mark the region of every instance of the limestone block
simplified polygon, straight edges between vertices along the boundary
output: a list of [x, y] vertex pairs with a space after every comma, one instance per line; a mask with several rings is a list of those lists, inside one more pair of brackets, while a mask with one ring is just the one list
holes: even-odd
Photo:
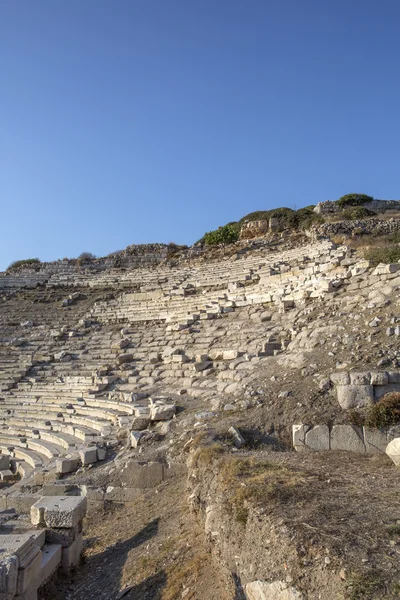
[[364, 427], [363, 430], [364, 441], [367, 453], [377, 454], [378, 453], [385, 453], [387, 445], [387, 436], [386, 432], [378, 429]]
[[8, 481], [14, 479], [15, 475], [8, 469], [2, 469], [4, 470], [0, 470], [0, 480], [3, 481]]
[[8, 556], [7, 554], [3, 554], [0, 549], [0, 600], [12, 600], [16, 593], [17, 588], [18, 566], [18, 557], [14, 555]]
[[344, 372], [339, 372], [335, 373], [332, 373], [330, 377], [331, 382], [335, 385], [348, 385], [350, 382], [350, 377], [348, 373]]
[[309, 431], [310, 427], [309, 425], [299, 424], [293, 424], [292, 427], [292, 435], [293, 445], [294, 449], [298, 452], [304, 451], [307, 449], [305, 439], [307, 431]]
[[149, 353], [149, 362], [152, 364], [156, 364], [161, 361], [161, 354], [158, 352], [153, 352]]
[[58, 459], [56, 462], [56, 472], [60, 474], [75, 472], [78, 468], [80, 464], [80, 459], [78, 458], [66, 458], [62, 459]]
[[207, 361], [205, 362], [197, 362], [194, 364], [194, 368], [196, 372], [200, 372], [212, 367], [213, 363], [211, 361]]
[[350, 375], [350, 384], [353, 385], [368, 385], [370, 384], [370, 380], [371, 378], [370, 373], [366, 372], [351, 372]]
[[65, 528], [70, 528], [75, 526], [82, 520], [86, 513], [87, 507], [87, 498], [79, 496], [54, 496], [52, 497], [44, 497], [37, 501], [31, 508], [31, 521], [33, 525], [40, 525], [44, 524], [46, 527]]
[[76, 538], [73, 542], [69, 547], [63, 547], [62, 552], [61, 563], [64, 574], [67, 575], [72, 567], [79, 565], [82, 551], [83, 549], [83, 540], [82, 533], [79, 533]]
[[329, 427], [326, 425], [316, 425], [306, 433], [305, 440], [306, 447], [312, 450], [319, 451], [329, 450], [330, 446], [329, 439], [330, 439], [329, 432]]
[[389, 264], [380, 263], [375, 269], [373, 273], [373, 275], [382, 275], [394, 273], [400, 270], [400, 265], [399, 263], [395, 263]]
[[336, 388], [338, 401], [341, 407], [346, 410], [352, 408], [357, 408], [370, 405], [373, 403], [373, 386], [369, 385], [338, 385]]
[[387, 384], [389, 380], [388, 373], [384, 372], [371, 372], [370, 375], [371, 379], [370, 381], [371, 385], [377, 385], [381, 386]]
[[0, 470], [8, 470], [10, 467], [10, 456], [7, 454], [1, 454], [0, 457]]
[[47, 581], [60, 565], [62, 553], [62, 549], [61, 545], [57, 544], [45, 544], [42, 549], [42, 561], [39, 579], [37, 584], [40, 586]]
[[93, 446], [95, 447], [90, 447], [79, 450], [79, 454], [82, 465], [87, 465], [91, 464], [96, 463], [98, 459], [97, 454], [97, 447]]
[[124, 338], [120, 340], [119, 341], [112, 344], [112, 349], [123, 349], [130, 345], [130, 341], [128, 338]]
[[389, 371], [388, 373], [387, 371], [388, 377], [388, 382], [391, 383], [400, 383], [400, 372], [396, 371]]
[[117, 360], [119, 364], [122, 364], [133, 361], [133, 355], [130, 353], [125, 353], [127, 354], [122, 354], [118, 356]]
[[301, 593], [293, 587], [282, 581], [275, 581], [271, 583], [263, 581], [254, 581], [245, 585], [245, 589], [247, 600], [303, 600], [303, 597]]
[[396, 438], [395, 438], [387, 445], [386, 449], [386, 453], [391, 460], [393, 461], [396, 466], [400, 466], [400, 437]]
[[333, 425], [331, 432], [331, 436], [330, 440], [331, 450], [341, 450], [353, 452], [364, 453], [366, 452], [363, 436], [363, 432], [361, 428], [349, 425]]
[[224, 350], [222, 354], [222, 359], [225, 360], [233, 360], [239, 357], [239, 351], [235, 350]]
[[167, 420], [173, 418], [176, 412], [176, 404], [150, 404], [150, 418], [152, 421]]
[[97, 457], [98, 461], [102, 461], [106, 459], [107, 453], [106, 449], [104, 448], [97, 448]]
[[23, 568], [21, 568], [21, 560], [20, 563], [20, 567], [18, 571], [16, 593], [18, 595], [24, 594], [29, 588], [37, 589], [37, 583], [39, 579], [42, 562], [42, 552], [38, 546], [34, 546], [34, 550], [30, 554], [30, 555], [23, 564]]

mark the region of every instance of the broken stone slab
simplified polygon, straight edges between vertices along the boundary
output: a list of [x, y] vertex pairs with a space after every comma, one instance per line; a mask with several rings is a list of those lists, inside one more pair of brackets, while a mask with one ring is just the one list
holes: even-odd
[[259, 580], [246, 584], [245, 589], [247, 600], [303, 600], [302, 594], [297, 590], [285, 582], [281, 581], [268, 582]]
[[0, 598], [6, 600], [12, 600], [15, 596], [17, 589], [18, 567], [18, 558], [14, 555], [9, 555], [9, 553], [0, 550]]
[[330, 449], [330, 438], [329, 427], [326, 425], [317, 425], [312, 428], [308, 430], [305, 437], [305, 441], [306, 447], [312, 450], [319, 451], [324, 451]]
[[123, 349], [129, 346], [130, 342], [131, 341], [127, 338], [124, 338], [112, 344], [111, 348], [115, 350], [122, 349]]
[[77, 525], [83, 519], [86, 514], [87, 508], [87, 498], [82, 496], [53, 496], [40, 498], [31, 508], [31, 524], [55, 528], [71, 528]]
[[244, 446], [246, 442], [245, 438], [243, 436], [240, 432], [239, 429], [234, 426], [232, 426], [228, 429], [228, 433], [232, 436], [233, 440], [233, 442], [236, 448], [240, 448]]
[[365, 453], [366, 449], [364, 444], [363, 431], [360, 427], [349, 425], [334, 425], [331, 430], [330, 443], [331, 450], [339, 450], [360, 453]]
[[154, 402], [150, 399], [150, 419], [153, 421], [168, 420], [174, 417], [176, 413], [176, 404], [166, 404]]
[[83, 548], [83, 536], [80, 532], [70, 546], [62, 548], [61, 563], [62, 569], [65, 575], [68, 575], [72, 567], [78, 566], [80, 562]]
[[295, 450], [299, 452], [304, 451], [307, 449], [305, 438], [306, 437], [306, 433], [310, 430], [311, 426], [303, 424], [293, 424], [292, 427], [292, 436], [293, 446]]
[[396, 438], [394, 438], [387, 446], [385, 451], [388, 457], [393, 461], [396, 466], [400, 466], [400, 437]]
[[374, 391], [372, 385], [337, 385], [336, 388], [338, 401], [341, 407], [346, 410], [352, 408], [359, 408], [373, 404], [374, 398]]
[[375, 269], [373, 272], [373, 275], [381, 275], [394, 273], [400, 270], [400, 263], [394, 263], [388, 264], [380, 263]]

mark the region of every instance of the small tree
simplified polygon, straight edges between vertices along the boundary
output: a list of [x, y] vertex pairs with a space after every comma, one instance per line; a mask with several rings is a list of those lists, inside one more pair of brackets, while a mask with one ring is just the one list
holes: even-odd
[[351, 206], [361, 206], [374, 200], [374, 198], [365, 194], [353, 193], [342, 196], [337, 202], [337, 203], [341, 208], [345, 208]]

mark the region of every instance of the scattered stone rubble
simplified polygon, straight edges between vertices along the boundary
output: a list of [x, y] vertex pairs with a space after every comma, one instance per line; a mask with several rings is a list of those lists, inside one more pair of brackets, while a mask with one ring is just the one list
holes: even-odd
[[[183, 447], [215, 414], [246, 410], [263, 402], [258, 393], [246, 394], [256, 375], [274, 365], [274, 379], [287, 369], [301, 369], [316, 381], [320, 394], [336, 393], [339, 410], [369, 406], [389, 391], [400, 391], [400, 373], [391, 367], [386, 370], [352, 371], [350, 365], [339, 365], [329, 377], [314, 370], [308, 358], [310, 352], [321, 347], [332, 359], [340, 348], [356, 341], [361, 318], [371, 340], [383, 330], [389, 342], [398, 335], [396, 308], [400, 279], [399, 264], [372, 266], [347, 248], [324, 239], [276, 252], [264, 245], [247, 254], [233, 254], [220, 261], [184, 263], [173, 268], [162, 263], [166, 247], [153, 248], [148, 263], [145, 255], [125, 254], [137, 259], [134, 268], [119, 270], [99, 260], [82, 269], [68, 262], [43, 266], [37, 271], [0, 274], [0, 289], [5, 290], [0, 319], [0, 484], [0, 508], [32, 516], [32, 524], [43, 528], [45, 535], [22, 538], [25, 544], [5, 547], [0, 591], [5, 598], [35, 598], [36, 591], [61, 565], [66, 571], [78, 561], [82, 545], [81, 524], [87, 505], [133, 501], [139, 489], [156, 486], [172, 476], [175, 468], [157, 460], [131, 460], [122, 467], [123, 475], [130, 478], [129, 485], [78, 488], [79, 496], [42, 494], [55, 480], [91, 469], [122, 445], [137, 454], [186, 420], [186, 426], [176, 432]], [[339, 424], [330, 425], [293, 425], [293, 445], [296, 451], [341, 450], [365, 453], [387, 453], [398, 465], [400, 433], [393, 429], [382, 431]], [[274, 593], [283, 598], [302, 598], [295, 589], [280, 582], [254, 581], [245, 588], [249, 598], [258, 599]], [[234, 425], [227, 431], [236, 449], [244, 448], [247, 437]], [[18, 291], [38, 286], [34, 304], [18, 300]], [[283, 382], [276, 399], [283, 404], [293, 396]], [[328, 309], [337, 316], [337, 323], [323, 318]], [[359, 307], [378, 312], [363, 319]], [[353, 326], [352, 332], [343, 326], [343, 314]], [[318, 320], [309, 317], [316, 308], [322, 312]], [[202, 403], [201, 408], [190, 409], [193, 401]], [[47, 302], [52, 293], [58, 302]]]

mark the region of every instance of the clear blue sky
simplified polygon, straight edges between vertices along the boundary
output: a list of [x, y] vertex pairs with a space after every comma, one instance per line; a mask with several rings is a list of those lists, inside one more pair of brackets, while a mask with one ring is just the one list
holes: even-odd
[[400, 0], [1, 0], [0, 5], [0, 270], [16, 259], [35, 257], [45, 260], [76, 256], [86, 250], [100, 256], [133, 243], [161, 241], [192, 244], [205, 232], [254, 210], [283, 206], [299, 207], [355, 191], [381, 198], [400, 198], [399, 122], [400, 116]]

